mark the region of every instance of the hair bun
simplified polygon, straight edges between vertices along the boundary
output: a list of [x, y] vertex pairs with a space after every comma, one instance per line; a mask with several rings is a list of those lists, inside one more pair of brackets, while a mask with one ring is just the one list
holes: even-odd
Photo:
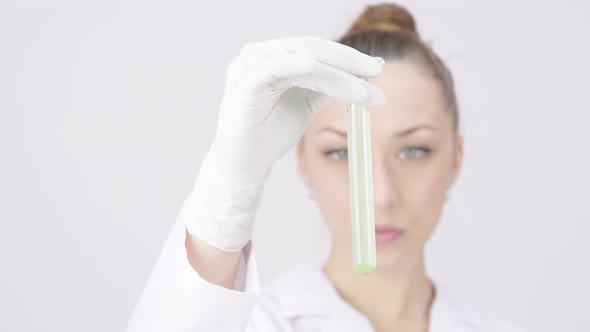
[[395, 4], [383, 3], [385, 4], [371, 5], [367, 6], [366, 8], [347, 31], [345, 35], [351, 35], [369, 31], [390, 32], [397, 32], [406, 33], [418, 36], [414, 19], [410, 13], [405, 8]]

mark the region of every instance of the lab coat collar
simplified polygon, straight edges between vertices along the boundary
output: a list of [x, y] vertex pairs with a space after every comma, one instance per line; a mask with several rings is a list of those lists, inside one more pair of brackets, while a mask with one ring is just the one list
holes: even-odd
[[[370, 323], [367, 318], [342, 298], [320, 267], [303, 261], [297, 263], [270, 284], [285, 316], [290, 319], [314, 316], [318, 318], [324, 318], [328, 320], [325, 331], [373, 331]], [[477, 313], [454, 298], [446, 288], [433, 280], [436, 293], [430, 313], [430, 332], [440, 332], [481, 331], [483, 327], [481, 320]], [[337, 318], [348, 317], [345, 321]]]

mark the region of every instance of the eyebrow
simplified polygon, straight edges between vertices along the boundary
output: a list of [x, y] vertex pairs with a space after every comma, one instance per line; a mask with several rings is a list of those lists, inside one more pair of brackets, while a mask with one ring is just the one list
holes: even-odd
[[[419, 130], [424, 130], [424, 129], [436, 131], [437, 129], [438, 131], [438, 127], [426, 124], [420, 124], [422, 125], [417, 125], [400, 131], [394, 134], [394, 136], [399, 137], [407, 136]], [[330, 127], [325, 127], [320, 129], [315, 133], [326, 132], [331, 132], [343, 137], [347, 137], [347, 133], [338, 129]]]
[[408, 128], [397, 133], [394, 136], [400, 137], [407, 136], [419, 130], [427, 129], [430, 130], [434, 131], [438, 130], [438, 127], [426, 124], [421, 124], [423, 125], [419, 125]]

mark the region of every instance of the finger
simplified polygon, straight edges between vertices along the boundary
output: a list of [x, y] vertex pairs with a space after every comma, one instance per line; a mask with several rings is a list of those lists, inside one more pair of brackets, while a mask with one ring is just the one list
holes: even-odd
[[304, 74], [290, 77], [270, 83], [274, 89], [284, 89], [293, 86], [310, 89], [310, 90], [323, 93], [335, 99], [362, 103], [368, 105], [377, 105], [381, 104], [385, 101], [385, 97], [381, 88], [372, 83], [365, 81], [358, 77], [349, 73], [317, 61], [315, 61], [312, 70]]
[[238, 85], [243, 92], [253, 94], [262, 93], [270, 87], [276, 91], [285, 91], [294, 86], [305, 88], [318, 92], [324, 93], [333, 98], [348, 101], [362, 102], [368, 105], [375, 105], [382, 104], [385, 99], [383, 92], [379, 87], [347, 72], [315, 60], [311, 55], [287, 53], [280, 54], [276, 53], [272, 58], [267, 58], [266, 63], [259, 61], [257, 65], [243, 66], [238, 66], [243, 72], [239, 74]]
[[332, 97], [322, 93], [314, 91], [308, 89], [305, 95], [306, 102], [309, 106], [310, 110], [314, 113], [316, 113], [322, 109], [327, 105], [333, 101]]
[[317, 60], [324, 63], [348, 72], [354, 75], [364, 77], [375, 77], [381, 74], [384, 62], [382, 58], [370, 56], [344, 44], [329, 40], [311, 36], [306, 36], [302, 37], [297, 37], [276, 39], [272, 40], [265, 44], [280, 48], [289, 53], [302, 54], [308, 54]]
[[301, 76], [310, 73], [314, 68], [317, 61], [308, 55], [294, 54], [276, 54], [271, 58], [267, 58], [263, 61], [259, 61], [256, 65], [249, 65], [235, 66], [235, 83], [240, 89], [246, 93], [255, 94], [264, 92], [269, 86], [276, 90], [285, 90], [293, 85], [276, 83], [294, 77]]

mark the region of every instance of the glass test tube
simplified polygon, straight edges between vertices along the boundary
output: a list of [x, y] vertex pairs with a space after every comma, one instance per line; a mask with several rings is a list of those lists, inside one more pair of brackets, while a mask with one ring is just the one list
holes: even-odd
[[352, 249], [353, 265], [356, 272], [366, 275], [376, 269], [376, 251], [375, 236], [373, 190], [372, 165], [370, 119], [370, 112], [367, 106], [352, 102], [347, 102], [347, 131], [349, 178], [350, 204], [352, 240]]

